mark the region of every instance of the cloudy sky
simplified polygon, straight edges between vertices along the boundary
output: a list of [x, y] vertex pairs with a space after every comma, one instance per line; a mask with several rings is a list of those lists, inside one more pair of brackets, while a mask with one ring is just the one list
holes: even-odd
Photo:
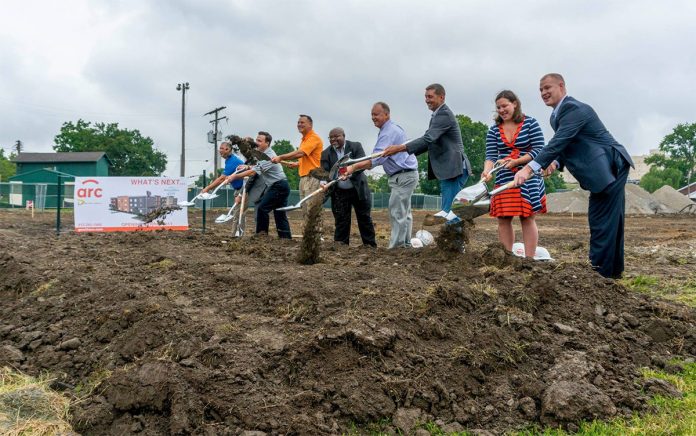
[[469, 0], [410, 1], [364, 0], [323, 1], [209, 0], [43, 0], [3, 0], [0, 25], [0, 146], [9, 152], [16, 140], [22, 140], [26, 151], [49, 153], [62, 124], [67, 121], [116, 122], [123, 128], [136, 129], [154, 140], [156, 147], [168, 155], [167, 175], [179, 175], [181, 140], [181, 93], [176, 90], [177, 83], [190, 82], [186, 105], [186, 175], [212, 169], [213, 145], [206, 143], [210, 117], [202, 115], [219, 106], [227, 106], [222, 134], [254, 135], [259, 130], [269, 130], [276, 139], [288, 139], [296, 146], [301, 138], [295, 127], [298, 113], [312, 114], [317, 132], [325, 139], [331, 127], [344, 126], [349, 139], [361, 141], [368, 152], [374, 144], [377, 132], [368, 115], [373, 102], [383, 100], [392, 106], [392, 117], [412, 137], [424, 133], [430, 116], [423, 99], [424, 86], [437, 81], [447, 88], [447, 102], [455, 112], [489, 124], [493, 115], [495, 93], [506, 88], [519, 93], [525, 113], [540, 120], [548, 140], [552, 132], [547, 121], [550, 111], [539, 101], [538, 80], [546, 72], [560, 72], [565, 76], [569, 94], [592, 105], [615, 137], [635, 155], [648, 153], [677, 123], [696, 122], [696, 50], [696, 4], [693, 0], [577, 1], [528, 0], [524, 1]]

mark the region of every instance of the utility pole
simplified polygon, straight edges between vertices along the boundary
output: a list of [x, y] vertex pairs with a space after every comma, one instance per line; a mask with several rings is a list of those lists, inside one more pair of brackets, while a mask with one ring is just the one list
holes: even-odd
[[226, 108], [226, 106], [221, 106], [210, 111], [204, 114], [204, 116], [213, 115], [214, 119], [209, 122], [214, 125], [214, 148], [213, 152], [214, 156], [214, 160], [213, 175], [210, 177], [217, 177], [218, 161], [218, 122], [221, 120], [226, 120], [227, 116], [222, 117], [218, 117], [218, 113]]
[[183, 177], [185, 176], [185, 96], [186, 92], [190, 87], [188, 82], [182, 82], [177, 85], [177, 90], [182, 92], [181, 127], [182, 131], [181, 144], [180, 172], [180, 176]]
[[18, 155], [20, 154], [23, 148], [23, 145], [21, 140], [16, 140], [15, 147], [16, 151]]

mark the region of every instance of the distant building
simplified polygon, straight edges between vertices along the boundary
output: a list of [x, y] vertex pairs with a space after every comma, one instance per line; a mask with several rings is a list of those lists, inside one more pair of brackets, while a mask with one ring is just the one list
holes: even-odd
[[172, 196], [163, 197], [158, 195], [152, 196], [151, 192], [147, 191], [145, 196], [120, 196], [110, 198], [110, 208], [121, 212], [130, 213], [141, 215], [145, 215], [154, 210], [166, 206], [174, 206], [178, 203], [176, 197]]
[[94, 176], [99, 177], [104, 177], [109, 176], [109, 169], [112, 164], [104, 152], [71, 152], [49, 153], [28, 153], [24, 152], [17, 155], [13, 160], [17, 166], [16, 174], [9, 180], [21, 181], [25, 183], [34, 183], [31, 174], [46, 169], [75, 176], [90, 177]]
[[21, 152], [12, 160], [16, 165], [16, 174], [8, 179], [10, 185], [1, 187], [8, 190], [7, 203], [0, 204], [0, 207], [24, 207], [27, 201], [31, 201], [39, 207], [54, 208], [57, 204], [57, 185], [59, 177], [65, 186], [62, 195], [64, 202], [73, 199], [74, 181], [74, 176], [94, 176], [101, 177], [109, 175], [109, 169], [112, 164], [104, 152], [71, 152], [49, 153], [37, 153]]
[[679, 189], [678, 188], [678, 192], [687, 196], [693, 200], [694, 201], [696, 201], [696, 182], [694, 182]]

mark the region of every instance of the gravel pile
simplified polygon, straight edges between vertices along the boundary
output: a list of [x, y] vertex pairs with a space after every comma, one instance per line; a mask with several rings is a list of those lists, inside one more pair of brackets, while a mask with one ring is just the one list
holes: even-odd
[[[689, 199], [669, 186], [665, 186], [651, 194], [636, 184], [626, 184], [626, 213], [644, 215], [677, 213], [692, 202]], [[570, 191], [547, 194], [547, 209], [549, 213], [587, 213], [589, 201], [589, 192], [582, 190]]]
[[680, 211], [686, 207], [695, 203], [686, 196], [680, 193], [669, 185], [665, 185], [652, 194], [658, 201], [676, 211]]

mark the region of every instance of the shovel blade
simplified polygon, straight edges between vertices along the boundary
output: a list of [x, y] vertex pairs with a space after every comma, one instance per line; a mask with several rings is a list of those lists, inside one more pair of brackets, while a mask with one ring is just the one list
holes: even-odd
[[215, 223], [220, 224], [225, 223], [229, 221], [234, 217], [231, 216], [226, 214], [222, 214], [215, 219]]
[[474, 201], [479, 199], [487, 193], [487, 187], [484, 182], [480, 182], [465, 188], [459, 191], [455, 197], [454, 202], [457, 203], [465, 203]]
[[291, 205], [289, 206], [283, 207], [275, 209], [275, 210], [282, 211], [289, 211], [296, 210], [301, 208], [301, 205]]
[[478, 204], [476, 205], [463, 205], [453, 206], [452, 211], [462, 219], [465, 220], [472, 220], [489, 212], [489, 204]]
[[216, 198], [219, 196], [216, 194], [206, 193], [199, 195], [199, 199], [204, 200], [211, 200]]

